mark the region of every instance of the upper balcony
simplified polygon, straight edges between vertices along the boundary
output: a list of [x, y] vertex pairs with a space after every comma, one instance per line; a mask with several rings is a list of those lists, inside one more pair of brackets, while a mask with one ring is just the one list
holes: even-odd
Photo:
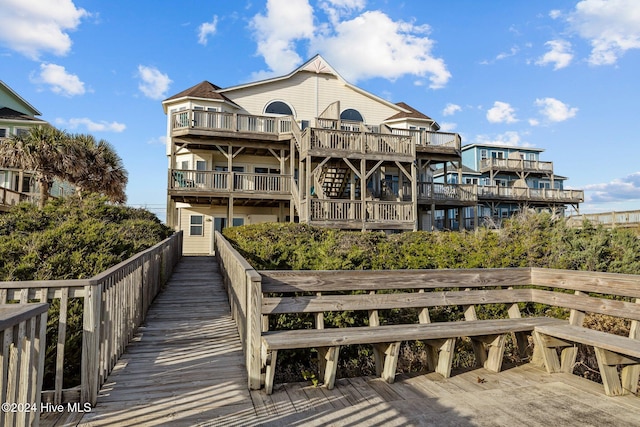
[[371, 126], [357, 122], [342, 122], [326, 119], [316, 119], [317, 127], [308, 128], [301, 132], [293, 116], [263, 116], [199, 110], [183, 110], [170, 114], [171, 137], [185, 136], [270, 141], [285, 141], [294, 137], [303, 155], [334, 155], [338, 157], [365, 156], [372, 159], [393, 157], [397, 160], [415, 159], [416, 152], [437, 155], [460, 157], [461, 140], [458, 134]]
[[183, 110], [171, 114], [171, 133], [172, 137], [183, 136], [238, 138], [252, 140], [265, 140], [276, 141], [287, 140], [291, 138], [293, 117], [289, 116], [278, 117], [249, 115], [224, 112], [197, 110]]
[[582, 203], [584, 200], [584, 190], [578, 190], [542, 189], [536, 189], [525, 187], [484, 186], [478, 186], [478, 199], [482, 201], [484, 200], [491, 201], [518, 201], [534, 203], [556, 203], [561, 204], [566, 203], [570, 204], [575, 203]]
[[553, 174], [553, 162], [545, 162], [520, 159], [511, 159], [489, 158], [487, 159], [482, 159], [480, 165], [480, 172], [498, 171], [509, 172], [525, 172], [532, 173]]
[[387, 134], [349, 130], [342, 130], [315, 128], [309, 128], [304, 130], [302, 134], [301, 155], [312, 155], [332, 157], [364, 157], [372, 159], [384, 159], [411, 160], [415, 158], [415, 142], [411, 137], [400, 135]]

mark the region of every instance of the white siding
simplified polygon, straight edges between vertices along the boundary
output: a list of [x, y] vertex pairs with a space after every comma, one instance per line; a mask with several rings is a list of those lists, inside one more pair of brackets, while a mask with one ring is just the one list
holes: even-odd
[[349, 108], [358, 110], [368, 124], [378, 124], [400, 111], [392, 107], [353, 89], [345, 84], [334, 76], [304, 72], [297, 72], [291, 78], [224, 92], [225, 95], [240, 105], [250, 114], [261, 115], [269, 102], [276, 100], [284, 100], [292, 106], [297, 114], [296, 119], [313, 121], [322, 111], [335, 101], [340, 101], [341, 112]]
[[[179, 229], [184, 231], [183, 254], [209, 254], [213, 252], [213, 240], [214, 218], [218, 217], [227, 218], [227, 206], [214, 207], [199, 205], [188, 207], [184, 207], [180, 208]], [[279, 218], [279, 209], [277, 208], [234, 206], [234, 218], [243, 218], [245, 224], [253, 224], [267, 222], [278, 222]], [[203, 224], [204, 230], [203, 236], [190, 236], [190, 219], [191, 215], [204, 215], [204, 220]], [[284, 209], [283, 216], [280, 220], [280, 222], [284, 221], [284, 216], [289, 215], [289, 209]]]

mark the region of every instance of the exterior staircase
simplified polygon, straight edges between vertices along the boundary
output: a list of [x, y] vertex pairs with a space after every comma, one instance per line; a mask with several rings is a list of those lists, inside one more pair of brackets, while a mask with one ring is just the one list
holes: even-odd
[[348, 178], [348, 169], [345, 167], [333, 167], [329, 166], [323, 170], [321, 178], [322, 186], [325, 197], [332, 198], [342, 198], [346, 189]]

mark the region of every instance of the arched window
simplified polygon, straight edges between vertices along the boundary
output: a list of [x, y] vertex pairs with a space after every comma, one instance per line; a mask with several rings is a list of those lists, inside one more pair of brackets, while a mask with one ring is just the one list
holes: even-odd
[[364, 120], [362, 116], [357, 110], [353, 109], [346, 109], [341, 113], [340, 118], [341, 120], [345, 120], [359, 122], [364, 122]]
[[291, 108], [285, 103], [281, 101], [274, 101], [267, 105], [265, 112], [267, 114], [290, 115], [293, 115]]

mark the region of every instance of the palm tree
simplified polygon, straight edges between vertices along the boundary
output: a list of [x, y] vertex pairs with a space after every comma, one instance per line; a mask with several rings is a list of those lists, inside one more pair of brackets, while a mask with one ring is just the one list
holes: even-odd
[[78, 187], [81, 196], [83, 192], [96, 192], [106, 195], [112, 202], [121, 203], [126, 202], [125, 188], [128, 181], [128, 176], [121, 159], [110, 144], [104, 140], [97, 141], [92, 135], [84, 134], [76, 134], [71, 137], [70, 143], [72, 156], [75, 160], [75, 166], [70, 168], [65, 179]]
[[33, 173], [39, 185], [40, 194], [39, 205], [42, 209], [48, 199], [50, 188], [54, 178], [64, 177], [65, 171], [73, 164], [73, 159], [68, 155], [69, 147], [69, 135], [65, 132], [48, 125], [32, 127], [28, 132], [12, 136], [0, 143], [0, 166], [22, 169]]

